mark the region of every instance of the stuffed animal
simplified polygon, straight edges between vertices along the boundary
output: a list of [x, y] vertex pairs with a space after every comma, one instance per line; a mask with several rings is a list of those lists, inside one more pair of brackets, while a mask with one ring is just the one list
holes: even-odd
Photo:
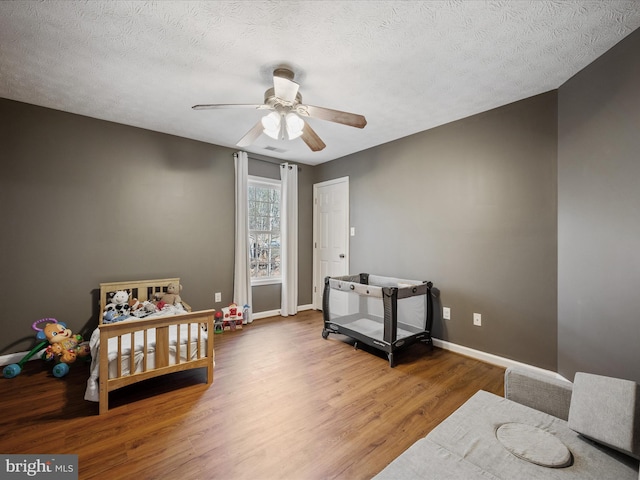
[[129, 292], [122, 290], [114, 293], [111, 298], [111, 302], [106, 306], [103, 315], [103, 319], [109, 321], [113, 321], [115, 318], [128, 316], [131, 308], [129, 304]]
[[[159, 307], [151, 301], [146, 301], [140, 302], [138, 301], [135, 307], [131, 311], [132, 315], [138, 318], [143, 318], [154, 312], [161, 310], [161, 307]], [[105, 323], [108, 323], [105, 319]]]
[[160, 302], [166, 305], [177, 305], [183, 302], [179, 294], [182, 289], [182, 284], [170, 283], [169, 282], [166, 293], [162, 292], [157, 293], [153, 296], [155, 297], [157, 307]]
[[48, 361], [55, 361], [59, 363], [73, 363], [79, 357], [88, 357], [90, 353], [90, 349], [88, 344], [84, 342], [81, 335], [73, 335], [70, 329], [66, 328], [66, 324], [59, 322], [54, 323], [48, 323], [42, 330], [49, 344], [44, 353], [43, 358]]
[[143, 308], [143, 304], [136, 298], [129, 298], [128, 302], [129, 308], [129, 309], [132, 313], [141, 308]]

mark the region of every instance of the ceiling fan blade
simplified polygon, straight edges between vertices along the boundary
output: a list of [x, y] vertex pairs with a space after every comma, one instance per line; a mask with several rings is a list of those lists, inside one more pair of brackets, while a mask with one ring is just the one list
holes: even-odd
[[204, 104], [200, 105], [195, 105], [191, 107], [195, 110], [216, 109], [238, 108], [255, 109], [269, 109], [270, 107], [263, 104], [259, 105], [255, 104]]
[[347, 112], [309, 105], [298, 105], [295, 111], [301, 115], [342, 124], [358, 128], [364, 128], [367, 123], [366, 119], [364, 116]]
[[235, 144], [239, 147], [245, 147], [251, 145], [262, 133], [264, 129], [263, 125], [262, 125], [261, 121], [258, 121], [251, 130], [250, 130]]
[[274, 72], [273, 82], [274, 80], [274, 91], [276, 96], [285, 101], [292, 103], [296, 100], [296, 96], [300, 85], [293, 81], [293, 73], [286, 69], [276, 69]]
[[322, 140], [310, 126], [306, 121], [303, 128], [303, 132], [301, 136], [302, 139], [312, 151], [316, 152], [325, 149], [326, 145]]

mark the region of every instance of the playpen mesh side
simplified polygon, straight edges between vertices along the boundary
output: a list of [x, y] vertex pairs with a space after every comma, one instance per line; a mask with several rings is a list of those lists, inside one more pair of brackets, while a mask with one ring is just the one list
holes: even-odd
[[363, 274], [333, 278], [329, 279], [330, 290], [328, 305], [329, 319], [333, 322], [344, 325], [371, 337], [382, 338], [384, 326], [384, 296], [390, 294], [390, 289], [398, 289], [397, 312], [396, 317], [398, 324], [397, 333], [400, 338], [426, 329], [427, 301], [425, 282]]
[[419, 330], [425, 330], [427, 318], [427, 308], [428, 308], [425, 282], [420, 281], [369, 275], [369, 283], [388, 288], [398, 288], [397, 313], [397, 319], [398, 323], [413, 327]]
[[329, 284], [331, 288], [329, 298], [329, 309], [331, 320], [341, 317], [351, 316], [360, 314], [365, 316], [370, 315], [382, 317], [382, 310], [378, 311], [374, 308], [377, 303], [382, 308], [382, 288], [375, 286], [371, 286], [354, 281], [352, 281], [352, 276], [343, 281], [344, 276], [339, 278], [330, 279]]

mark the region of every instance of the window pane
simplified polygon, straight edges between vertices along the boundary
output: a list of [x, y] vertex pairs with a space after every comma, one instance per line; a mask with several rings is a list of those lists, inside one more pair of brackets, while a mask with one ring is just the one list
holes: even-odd
[[280, 185], [273, 183], [264, 183], [256, 181], [249, 184], [249, 207], [248, 211], [249, 221], [250, 270], [252, 278], [260, 279], [279, 278], [280, 274], [281, 247], [280, 240]]

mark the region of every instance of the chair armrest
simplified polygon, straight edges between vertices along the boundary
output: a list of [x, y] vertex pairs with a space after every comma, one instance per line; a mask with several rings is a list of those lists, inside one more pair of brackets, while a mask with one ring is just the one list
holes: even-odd
[[509, 367], [505, 373], [505, 398], [530, 407], [564, 420], [568, 420], [569, 410], [572, 393], [572, 383], [536, 371], [520, 368]]

